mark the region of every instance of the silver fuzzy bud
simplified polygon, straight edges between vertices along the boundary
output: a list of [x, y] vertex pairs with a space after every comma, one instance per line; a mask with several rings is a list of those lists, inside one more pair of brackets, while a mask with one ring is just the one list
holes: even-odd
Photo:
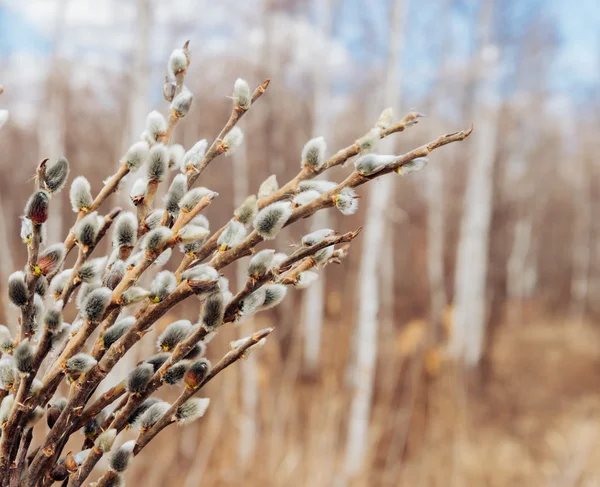
[[167, 369], [161, 378], [163, 382], [169, 385], [175, 385], [179, 383], [183, 378], [186, 371], [190, 364], [188, 360], [182, 360]]
[[150, 296], [150, 292], [138, 286], [132, 286], [124, 292], [119, 299], [120, 304], [126, 306], [134, 304], [139, 302], [145, 299]]
[[27, 286], [25, 280], [25, 273], [21, 271], [17, 271], [9, 276], [8, 283], [8, 293], [10, 300], [15, 306], [20, 307], [24, 307], [28, 302], [28, 291]]
[[385, 130], [391, 126], [393, 122], [394, 116], [393, 110], [390, 106], [382, 111], [376, 123], [378, 127]]
[[282, 284], [268, 284], [263, 287], [265, 294], [265, 298], [260, 308], [262, 310], [270, 309], [276, 306], [282, 302], [285, 297], [287, 293], [287, 287]]
[[233, 96], [232, 96], [235, 106], [239, 107], [245, 110], [249, 108], [251, 103], [251, 98], [250, 89], [248, 84], [243, 78], [239, 78], [234, 82]]
[[323, 137], [317, 137], [308, 141], [302, 149], [302, 156], [301, 167], [307, 167], [314, 171], [321, 170], [325, 163], [325, 159], [326, 143]]
[[133, 450], [135, 447], [135, 440], [130, 440], [119, 447], [111, 456], [109, 464], [109, 468], [117, 473], [121, 473], [125, 471], [128, 467], [133, 457]]
[[104, 349], [108, 349], [128, 331], [131, 327], [135, 321], [135, 317], [127, 317], [118, 321], [107, 329], [105, 331], [101, 338]]
[[112, 243], [114, 247], [133, 247], [137, 240], [137, 232], [138, 224], [137, 217], [131, 212], [123, 212], [117, 217], [112, 234]]
[[355, 169], [361, 174], [365, 176], [372, 175], [380, 171], [393, 162], [398, 157], [390, 155], [366, 154], [366, 155], [361, 156], [354, 161]]
[[254, 228], [264, 240], [274, 239], [279, 231], [281, 230], [293, 212], [290, 202], [276, 202], [262, 209], [257, 215], [254, 221]]
[[204, 157], [208, 144], [207, 139], [202, 139], [196, 143], [189, 151], [185, 153], [181, 169], [183, 171], [190, 170], [194, 168], [198, 168], [200, 163]]
[[257, 199], [256, 195], [249, 195], [244, 201], [234, 212], [234, 217], [244, 225], [250, 224], [258, 212]]
[[143, 202], [147, 194], [148, 188], [148, 181], [143, 178], [137, 178], [134, 182], [131, 188], [130, 193], [130, 198], [134, 206], [138, 206], [139, 204]]
[[222, 292], [216, 292], [207, 297], [202, 306], [200, 316], [200, 320], [204, 327], [210, 331], [213, 331], [222, 324], [225, 308]]
[[187, 182], [185, 174], [178, 174], [174, 178], [164, 199], [165, 208], [169, 215], [173, 217], [177, 216], [180, 211], [179, 203], [187, 191]]
[[159, 254], [152, 264], [153, 266], [157, 267], [161, 267], [167, 264], [172, 254], [172, 248], [168, 248]]
[[217, 242], [221, 250], [224, 251], [234, 247], [238, 245], [243, 241], [247, 234], [246, 227], [240, 221], [236, 220], [230, 220], [227, 225], [223, 231], [219, 236]]
[[292, 201], [295, 207], [299, 207], [307, 205], [321, 196], [321, 193], [315, 190], [304, 191], [299, 193], [294, 197]]
[[21, 341], [14, 351], [13, 355], [16, 367], [19, 372], [24, 373], [28, 373], [32, 371], [34, 354], [34, 350], [32, 345], [30, 343], [29, 339], [24, 339], [26, 340]]
[[192, 325], [190, 321], [186, 320], [179, 320], [169, 325], [158, 338], [157, 343], [157, 347], [159, 351], [167, 352], [171, 351], [192, 332]]
[[158, 353], [145, 360], [144, 363], [151, 365], [154, 373], [156, 373], [164, 364], [169, 358], [172, 354], [164, 352], [165, 353]]
[[162, 144], [155, 144], [150, 150], [149, 158], [147, 166], [147, 178], [151, 181], [161, 181], [163, 180], [168, 168], [169, 158], [169, 154], [167, 148]]
[[150, 230], [152, 230], [160, 226], [165, 214], [165, 210], [161, 209], [156, 209], [149, 214], [144, 221], [145, 226]]
[[189, 64], [188, 58], [184, 50], [185, 49], [176, 49], [172, 51], [169, 59], [168, 66], [169, 71], [172, 75], [177, 76], [181, 74], [186, 72]]
[[191, 398], [180, 406], [177, 409], [175, 416], [177, 423], [182, 425], [191, 423], [202, 417], [205, 413], [210, 403], [210, 399], [206, 398]]
[[359, 147], [359, 153], [362, 155], [368, 154], [374, 152], [381, 137], [379, 128], [373, 128], [366, 134], [362, 137], [356, 141]]
[[47, 189], [52, 193], [57, 193], [62, 190], [66, 182], [69, 172], [69, 163], [65, 157], [60, 157], [53, 165], [47, 167], [44, 182]]
[[163, 401], [161, 401], [156, 403], [151, 406], [144, 412], [139, 421], [140, 429], [144, 431], [148, 430], [158, 422], [170, 408], [170, 404]]
[[224, 151], [227, 156], [232, 155], [242, 144], [244, 139], [244, 135], [242, 131], [239, 127], [235, 126], [230, 131], [223, 139], [222, 143]]
[[103, 432], [96, 439], [94, 443], [95, 447], [102, 453], [108, 453], [111, 449], [113, 445], [117, 435], [117, 430], [113, 428]]
[[199, 281], [208, 280], [218, 280], [219, 276], [218, 271], [211, 266], [207, 264], [200, 264], [202, 265], [195, 266], [188, 269], [181, 274], [182, 278], [186, 280], [195, 280]]
[[187, 224], [179, 231], [177, 235], [180, 242], [184, 243], [184, 244], [206, 239], [210, 233], [206, 228], [197, 225]]
[[150, 231], [146, 236], [143, 241], [142, 245], [143, 249], [149, 252], [154, 253], [159, 253], [163, 251], [165, 246], [169, 240], [173, 237], [173, 232], [166, 227], [161, 226]]
[[101, 320], [107, 308], [111, 301], [112, 291], [105, 287], [101, 287], [90, 292], [88, 296], [86, 297], [81, 310], [82, 316], [87, 320], [91, 322], [96, 322]]
[[301, 242], [302, 246], [309, 247], [319, 243], [327, 237], [335, 234], [335, 231], [331, 229], [321, 229], [310, 233], [302, 237]]
[[181, 170], [183, 164], [183, 160], [185, 155], [185, 150], [182, 145], [178, 144], [173, 144], [168, 147], [169, 155], [169, 162], [168, 166], [170, 170]]
[[428, 162], [428, 158], [417, 158], [404, 164], [396, 169], [397, 175], [404, 176], [422, 170], [426, 166]]
[[153, 111], [148, 114], [146, 121], [146, 131], [153, 140], [155, 141], [161, 136], [165, 134], [167, 129], [167, 123], [165, 119], [162, 114], [157, 111]]
[[151, 364], [143, 363], [134, 368], [129, 374], [126, 381], [126, 388], [129, 393], [135, 395], [140, 395], [145, 391], [154, 373], [153, 367]]
[[74, 232], [75, 237], [78, 243], [84, 247], [88, 247], [94, 244], [96, 240], [100, 227], [100, 223], [97, 212], [92, 212], [86, 216], [75, 225]]
[[175, 275], [171, 271], [165, 270], [158, 273], [153, 280], [150, 289], [150, 298], [153, 303], [159, 303], [168, 297], [175, 289], [177, 285], [177, 280]]
[[186, 192], [184, 196], [180, 200], [179, 206], [182, 211], [187, 212], [191, 211], [204, 197], [214, 195], [215, 193], [207, 188], [203, 187], [194, 188]]
[[299, 274], [297, 280], [293, 285], [298, 289], [305, 289], [308, 287], [319, 278], [319, 274], [313, 271], [304, 271]]
[[14, 345], [14, 340], [11, 334], [9, 329], [4, 325], [0, 325], [0, 351], [4, 353], [12, 352]]
[[14, 405], [14, 395], [10, 394], [5, 397], [0, 404], [0, 425], [3, 425], [8, 422], [10, 415]]
[[44, 317], [44, 326], [48, 331], [53, 332], [57, 331], [62, 326], [63, 320], [63, 316], [62, 312], [63, 304], [61, 299], [56, 304], [47, 311]]
[[69, 282], [71, 278], [72, 273], [72, 269], [67, 269], [62, 271], [53, 278], [50, 283], [49, 290], [51, 294], [55, 297], [57, 297], [61, 295], [65, 287]]
[[65, 369], [68, 374], [72, 376], [77, 376], [89, 372], [97, 363], [96, 359], [94, 359], [91, 355], [84, 353], [80, 353], [75, 355], [66, 361], [65, 365]]
[[355, 213], [358, 209], [358, 199], [356, 194], [353, 189], [347, 187], [343, 188], [341, 192], [333, 197], [333, 200], [336, 207], [342, 214], [347, 215], [351, 215]]
[[265, 180], [261, 183], [259, 188], [258, 195], [258, 199], [264, 198], [276, 192], [279, 188], [279, 186], [276, 175], [271, 175]]
[[91, 192], [91, 187], [89, 182], [84, 176], [79, 176], [71, 182], [70, 193], [70, 200], [73, 211], [77, 213], [81, 210], [87, 210], [93, 205], [93, 198]]
[[250, 277], [257, 278], [263, 276], [272, 268], [274, 255], [275, 255], [275, 250], [271, 249], [265, 249], [255, 254], [250, 260], [248, 268], [248, 274]]
[[260, 308], [264, 302], [265, 298], [265, 291], [264, 286], [258, 289], [249, 295], [244, 299], [242, 304], [241, 311], [242, 315], [247, 316], [251, 315], [257, 312]]
[[301, 192], [306, 191], [317, 191], [322, 194], [329, 191], [337, 186], [338, 184], [334, 182], [325, 180], [317, 179], [313, 179], [309, 180], [305, 180], [300, 182], [297, 189]]
[[67, 323], [63, 323], [57, 331], [53, 333], [50, 339], [50, 348], [54, 350], [59, 347], [69, 334], [71, 330], [71, 326]]
[[135, 172], [148, 160], [149, 154], [149, 147], [147, 142], [143, 141], [139, 141], [130, 146], [123, 158], [125, 164], [131, 172]]
[[188, 112], [192, 104], [193, 100], [193, 96], [192, 92], [185, 88], [177, 95], [176, 95], [171, 104], [171, 110], [175, 113], [178, 118], [184, 117]]
[[12, 356], [4, 356], [0, 361], [0, 388], [6, 390], [11, 389], [15, 383], [17, 376], [17, 370], [15, 366], [14, 360]]

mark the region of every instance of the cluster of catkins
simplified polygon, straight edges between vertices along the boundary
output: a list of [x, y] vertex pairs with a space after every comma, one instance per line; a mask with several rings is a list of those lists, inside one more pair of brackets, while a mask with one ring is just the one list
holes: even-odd
[[[121, 485], [123, 473], [135, 453], [135, 439], [112, 449], [121, 427], [105, 407], [81, 427], [86, 439], [81, 452], [56, 458], [39, 453], [49, 446], [42, 440], [42, 448], [18, 457], [20, 438], [11, 446], [14, 434], [29, 431], [44, 415], [49, 429], [61, 423], [74, 403], [55, 394], [63, 377], [74, 387], [86, 387], [85, 379], [110, 352], [132, 344], [126, 339], [148, 328], [136, 330], [139, 315], [173, 296], [183, 282], [209, 282], [214, 284], [195, 294], [202, 302], [197, 324], [185, 319], [173, 322], [158, 336], [156, 353], [137, 365], [124, 380], [128, 401], [141, 400], [125, 420], [126, 426], [146, 433], [172, 409], [172, 405], [155, 397], [146, 397], [149, 385], [160, 371], [160, 383], [171, 385], [182, 383], [189, 391], [198, 389], [212, 366], [204, 356], [206, 344], [222, 323], [233, 296], [226, 278], [212, 265], [195, 261], [179, 271], [158, 270], [170, 260], [174, 247], [192, 258], [203, 249], [212, 234], [208, 219], [198, 212], [218, 195], [205, 187], [189, 188], [190, 176], [204, 168], [209, 151], [230, 155], [243, 143], [243, 132], [234, 126], [210, 148], [204, 139], [186, 151], [180, 144], [168, 144], [176, 122], [187, 114], [194, 97], [183, 83], [190, 61], [188, 46], [173, 51], [163, 92], [171, 104], [168, 120], [155, 110], [149, 114], [141, 138], [125, 152], [118, 172], [106, 180], [104, 190], [94, 199], [88, 179], [78, 175], [70, 185], [70, 203], [78, 219], [65, 243], [48, 244], [45, 229], [52, 197], [66, 186], [70, 167], [64, 156], [50, 164], [45, 160], [38, 170], [36, 190], [26, 202], [20, 236], [29, 249], [29, 261], [24, 270], [12, 273], [7, 284], [10, 301], [22, 310], [21, 321], [14, 334], [5, 326], [0, 325], [0, 375], [2, 450], [8, 457], [2, 465], [4, 475], [12, 468], [23, 468], [17, 475], [25, 479], [23, 485], [39, 485], [27, 476], [28, 464], [56, 480], [65, 480], [71, 473], [91, 470], [98, 456], [114, 450], [102, 485]], [[294, 195], [259, 208], [259, 201], [280, 190], [274, 175], [262, 183], [256, 196], [249, 196], [219, 232], [214, 256], [236, 248], [254, 231], [263, 240], [274, 240], [296, 208], [309, 204], [338, 184], [317, 178], [301, 181]], [[248, 264], [249, 285], [270, 277], [242, 298], [231, 322], [278, 305], [286, 297], [287, 285], [276, 279], [288, 255], [271, 249], [255, 252]], [[131, 187], [130, 198], [135, 211], [115, 210], [106, 216], [96, 212], [105, 197], [116, 190], [127, 174], [141, 173]], [[379, 138], [379, 132], [361, 141], [364, 154], [355, 161], [356, 168], [366, 176], [384, 168], [392, 159], [367, 153]], [[190, 397], [177, 407], [168, 421], [184, 424], [203, 416], [210, 400]], [[291, 284], [301, 289], [309, 286], [318, 276], [314, 269], [328, 264], [335, 254], [331, 245], [313, 253], [314, 266], [296, 274]], [[302, 150], [302, 168], [320, 172], [326, 163], [324, 138], [311, 139]], [[250, 88], [244, 79], [235, 81], [233, 96], [235, 110], [246, 111], [252, 103]], [[344, 214], [353, 214], [359, 202], [352, 188], [345, 188], [334, 197], [334, 205]], [[302, 248], [312, 247], [335, 233], [326, 228], [305, 236], [301, 242]], [[108, 256], [89, 258], [103, 235], [110, 235], [113, 249]], [[175, 173], [163, 200], [164, 208], [152, 208], [157, 188], [171, 173]], [[196, 336], [202, 338], [182, 357], [171, 359], [179, 344]], [[73, 300], [78, 312], [71, 324], [63, 320], [63, 310]], [[158, 269], [148, 287], [141, 284], [141, 275], [147, 268]], [[73, 267], [64, 269], [68, 253], [75, 247], [79, 253]], [[86, 340], [98, 329], [97, 338], [90, 350], [85, 351]], [[50, 357], [45, 375], [40, 372], [45, 357]], [[243, 340], [232, 343], [233, 349], [244, 344]], [[137, 315], [126, 310], [136, 304]], [[68, 485], [82, 485], [79, 478]], [[94, 386], [84, 403], [91, 399]], [[53, 461], [48, 470], [41, 467]], [[22, 399], [26, 408], [18, 407]], [[253, 347], [262, 346], [264, 339]]]

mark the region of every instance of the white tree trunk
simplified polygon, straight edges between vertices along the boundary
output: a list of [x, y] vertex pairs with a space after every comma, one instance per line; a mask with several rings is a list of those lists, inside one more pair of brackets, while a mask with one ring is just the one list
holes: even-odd
[[[369, 445], [369, 426], [377, 360], [378, 316], [380, 305], [381, 246], [385, 243], [387, 221], [385, 215], [393, 200], [395, 182], [394, 178], [387, 176], [375, 182], [370, 190], [367, 204], [358, 287], [358, 312], [355, 331], [355, 341], [356, 365], [354, 369], [354, 387], [349, 418], [344, 471], [346, 477], [356, 477], [364, 464]], [[399, 72], [401, 27], [404, 16], [404, 0], [395, 0], [393, 3], [389, 37], [390, 45], [384, 94], [389, 105], [397, 109], [399, 102]], [[382, 152], [390, 146], [383, 145]]]
[[437, 333], [447, 301], [444, 282], [444, 242], [445, 236], [444, 213], [443, 169], [440, 164], [435, 163], [428, 166], [426, 175], [428, 207], [427, 238], [427, 255], [430, 302], [430, 324]]
[[470, 164], [458, 245], [455, 284], [454, 328], [450, 345], [450, 353], [456, 358], [460, 358], [469, 366], [475, 366], [482, 356], [486, 323], [486, 284], [489, 244], [489, 237], [493, 198], [493, 173], [496, 150], [499, 113], [498, 90], [496, 79], [498, 53], [494, 46], [484, 45], [480, 52], [481, 60], [478, 71], [482, 77], [476, 89], [474, 108], [475, 120], [477, 128], [470, 146]]
[[[321, 272], [320, 278], [309, 287], [304, 293], [302, 317], [304, 337], [304, 366], [307, 372], [314, 372], [318, 367], [320, 355], [322, 330], [325, 312], [326, 295], [325, 272]], [[329, 120], [328, 113], [330, 88], [329, 83], [328, 61], [327, 57], [328, 51], [324, 46], [320, 53], [321, 59], [314, 63], [315, 67], [313, 75], [314, 89], [313, 112], [313, 136], [323, 136], [327, 141], [329, 132]], [[327, 42], [331, 29], [331, 0], [317, 0], [315, 4], [316, 22], [325, 42]], [[313, 216], [311, 223], [311, 231], [328, 228], [330, 219], [328, 213], [322, 211]]]

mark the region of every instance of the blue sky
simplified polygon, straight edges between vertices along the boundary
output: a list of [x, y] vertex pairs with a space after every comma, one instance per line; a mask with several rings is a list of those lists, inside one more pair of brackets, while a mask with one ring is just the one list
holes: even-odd
[[[553, 91], [570, 93], [578, 99], [587, 98], [588, 94], [597, 89], [600, 71], [600, 0], [513, 0], [517, 14], [514, 30], [525, 29], [518, 21], [534, 16], [544, 16], [552, 21], [558, 35], [558, 47], [551, 63], [549, 85]], [[374, 2], [370, 0], [343, 0], [335, 35], [349, 48], [360, 64], [383, 61], [386, 43], [386, 25], [388, 14], [386, 2]], [[16, 8], [13, 2], [0, 3], [0, 61], [15, 50], [30, 51], [42, 55], [50, 49], [48, 34], [51, 28], [32, 21], [27, 9], [28, 0]], [[408, 41], [404, 45], [403, 72], [415, 72], [415, 65], [426, 84], [428, 66], [433, 69], [433, 63], [431, 43], [440, 20], [436, 10], [437, 2], [425, 3], [421, 0], [409, 0], [408, 13], [411, 22], [407, 32]], [[468, 41], [474, 31], [464, 18], [475, 12], [478, 0], [457, 0], [458, 8], [450, 19], [441, 19], [451, 22], [455, 37], [463, 41], [455, 46], [458, 52], [468, 49]], [[373, 45], [383, 53], [380, 60], [372, 59]], [[368, 31], [363, 27], [366, 22], [371, 26]]]

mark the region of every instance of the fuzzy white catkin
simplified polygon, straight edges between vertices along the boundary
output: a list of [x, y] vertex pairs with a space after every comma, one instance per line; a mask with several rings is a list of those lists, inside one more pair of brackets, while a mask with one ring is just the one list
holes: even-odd
[[182, 49], [176, 49], [172, 51], [169, 59], [168, 66], [169, 71], [174, 75], [178, 75], [186, 71], [188, 64], [188, 60], [184, 50]]
[[294, 197], [293, 201], [294, 205], [299, 206], [304, 206], [310, 203], [320, 197], [322, 194], [315, 190], [310, 190], [301, 192]]
[[266, 240], [274, 239], [279, 231], [281, 230], [291, 215], [292, 213], [292, 207], [290, 202], [276, 202], [262, 209], [257, 215], [254, 221], [254, 229], [258, 232], [260, 236]]
[[189, 111], [191, 107], [193, 100], [193, 96], [192, 92], [187, 89], [185, 89], [176, 96], [173, 100], [171, 104], [171, 110], [175, 113], [177, 117], [181, 118], [185, 116]]
[[91, 186], [88, 180], [84, 176], [79, 176], [73, 180], [70, 189], [70, 200], [73, 211], [76, 213], [83, 209], [88, 209], [92, 206], [93, 200], [91, 192]]
[[234, 82], [233, 98], [235, 105], [243, 109], [246, 109], [250, 107], [251, 101], [250, 89], [248, 84], [243, 78], [239, 78]]
[[428, 158], [417, 158], [412, 160], [396, 169], [397, 175], [404, 176], [422, 170], [426, 166], [428, 162]]
[[249, 276], [254, 277], [259, 277], [264, 275], [271, 269], [275, 252], [275, 250], [271, 249], [266, 249], [257, 253], [250, 259], [248, 268], [248, 272]]
[[209, 142], [205, 139], [201, 139], [187, 152], [186, 152], [184, 156], [181, 170], [185, 171], [189, 169], [196, 168], [198, 167], [205, 154]]
[[309, 247], [314, 245], [320, 242], [327, 237], [335, 234], [335, 231], [332, 229], [321, 229], [310, 233], [303, 236], [301, 240], [301, 244], [305, 247]]
[[377, 173], [396, 160], [397, 157], [392, 155], [387, 155], [367, 154], [356, 159], [354, 163], [356, 170], [361, 174], [367, 176]]
[[162, 181], [168, 169], [169, 155], [167, 148], [162, 144], [155, 144], [150, 151], [147, 167], [147, 178], [151, 181]]
[[178, 408], [175, 417], [179, 425], [188, 424], [195, 421], [204, 415], [210, 403], [210, 399], [206, 398], [192, 398], [188, 400]]
[[200, 320], [207, 329], [211, 331], [215, 330], [223, 322], [223, 318], [225, 307], [223, 296], [221, 292], [217, 292], [210, 295], [204, 302], [201, 311]]
[[377, 126], [384, 130], [390, 127], [393, 122], [394, 115], [393, 110], [390, 106], [382, 111], [376, 123]]
[[326, 143], [323, 137], [315, 137], [306, 143], [302, 150], [302, 158], [301, 163], [302, 167], [308, 167], [314, 170], [321, 170], [325, 162]]
[[242, 144], [244, 139], [244, 135], [242, 131], [239, 127], [235, 126], [230, 131], [224, 138], [222, 143], [225, 151], [226, 156], [232, 155]]
[[148, 186], [148, 180], [141, 178], [137, 178], [134, 182], [130, 191], [130, 198], [135, 205], [146, 197]]
[[315, 179], [302, 181], [299, 183], [298, 188], [299, 192], [314, 190], [312, 191], [317, 191], [322, 194], [336, 187], [338, 184], [335, 182], [325, 180]]
[[375, 151], [378, 143], [381, 137], [380, 129], [376, 128], [373, 128], [364, 136], [357, 140], [359, 147], [359, 151], [361, 155], [369, 154]]
[[235, 218], [243, 224], [246, 225], [250, 223], [254, 218], [258, 212], [257, 199], [256, 195], [249, 195], [244, 201], [234, 212]]
[[308, 288], [311, 284], [317, 280], [319, 276], [317, 272], [308, 270], [299, 274], [296, 282], [294, 286], [299, 289], [303, 289]]
[[166, 211], [172, 216], [177, 216], [180, 210], [179, 204], [187, 190], [187, 181], [184, 174], [177, 174], [173, 180], [164, 199], [165, 207]]
[[280, 284], [268, 284], [263, 287], [265, 293], [265, 297], [261, 306], [260, 305], [260, 310], [264, 310], [272, 308], [276, 306], [282, 302], [285, 297], [287, 293], [287, 286]]
[[114, 247], [133, 247], [137, 240], [137, 233], [138, 223], [136, 215], [131, 212], [122, 212], [117, 218], [114, 224], [114, 228], [112, 234], [112, 243]]
[[142, 245], [143, 249], [153, 253], [156, 253], [163, 250], [163, 248], [169, 239], [173, 236], [173, 232], [169, 229], [165, 227], [158, 227], [155, 229], [150, 231], [146, 236], [143, 241]]
[[247, 232], [245, 226], [240, 222], [236, 220], [230, 220], [227, 225], [223, 231], [219, 236], [217, 242], [220, 247], [224, 247], [225, 250], [234, 247], [238, 245], [243, 241], [246, 236]]
[[259, 199], [267, 197], [276, 192], [279, 188], [279, 186], [276, 175], [271, 175], [260, 185], [258, 193], [258, 197]]
[[149, 148], [148, 144], [144, 141], [140, 141], [133, 144], [128, 150], [123, 158], [125, 164], [132, 173], [136, 171], [147, 161], [149, 154]]
[[188, 243], [205, 238], [211, 233], [203, 227], [195, 225], [189, 224], [184, 227], [178, 232], [178, 236], [179, 240], [183, 243]]
[[167, 128], [167, 123], [165, 119], [161, 113], [157, 111], [153, 111], [148, 114], [146, 121], [146, 130], [153, 140], [155, 140], [166, 132]]
[[198, 188], [194, 188], [188, 191], [181, 199], [179, 203], [180, 209], [187, 212], [192, 211], [197, 204], [205, 197], [217, 194], [207, 188], [203, 187]]
[[46, 169], [45, 182], [46, 188], [52, 193], [56, 193], [62, 190], [66, 182], [69, 172], [69, 163], [65, 157], [60, 157], [57, 161]]
[[359, 204], [358, 199], [355, 192], [350, 188], [344, 188], [341, 192], [333, 198], [336, 208], [344, 215], [351, 215], [355, 213], [358, 209]]
[[174, 170], [180, 170], [182, 166], [185, 154], [185, 150], [182, 145], [178, 144], [173, 144], [168, 147], [169, 153], [169, 169]]

